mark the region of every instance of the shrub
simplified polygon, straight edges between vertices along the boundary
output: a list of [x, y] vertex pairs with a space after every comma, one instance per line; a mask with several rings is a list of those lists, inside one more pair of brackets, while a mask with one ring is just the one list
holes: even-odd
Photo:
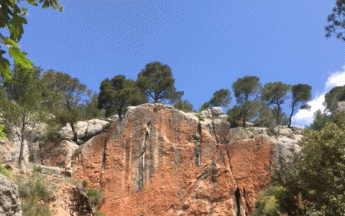
[[88, 191], [88, 194], [87, 192], [90, 202], [90, 203], [93, 208], [97, 206], [98, 203], [102, 197], [101, 196], [101, 191], [97, 189], [90, 188]]
[[49, 210], [48, 206], [44, 204], [40, 204], [40, 201], [44, 201], [46, 203], [52, 201], [54, 198], [53, 194], [53, 190], [50, 190], [41, 177], [36, 174], [32, 174], [28, 179], [23, 179], [18, 175], [15, 181], [18, 186], [19, 195], [21, 202], [21, 207], [24, 216], [50, 216], [54, 214], [53, 210]]
[[30, 198], [26, 199], [21, 199], [21, 207], [23, 214], [23, 216], [50, 216], [54, 215], [54, 211], [50, 210], [48, 206], [44, 205], [39, 203], [39, 200], [36, 195], [35, 197]]
[[87, 188], [89, 183], [88, 179], [83, 179], [82, 184], [83, 188]]
[[22, 198], [27, 199], [32, 198], [36, 196], [37, 198], [38, 199], [47, 202], [53, 199], [53, 191], [49, 190], [46, 184], [44, 183], [42, 178], [38, 176], [33, 174], [29, 179], [23, 182], [22, 180], [18, 180], [17, 185], [18, 183], [19, 196]]
[[318, 111], [314, 112], [314, 119], [313, 123], [309, 126], [309, 128], [320, 131], [324, 128], [327, 123], [331, 121], [331, 118], [325, 113], [321, 113], [321, 110], [316, 110]]
[[4, 128], [4, 126], [2, 125], [0, 125], [0, 138], [2, 139], [6, 139], [7, 136], [6, 133], [3, 132]]
[[[344, 194], [345, 188], [344, 182], [345, 170], [345, 134], [343, 126], [345, 126], [345, 113], [333, 116], [336, 123], [332, 122], [327, 123], [320, 131], [306, 128], [303, 132], [301, 146], [302, 148], [300, 154], [294, 154], [293, 161], [280, 163], [283, 166], [272, 170], [271, 180], [271, 184], [283, 188], [279, 193], [272, 192], [274, 186], [269, 187], [265, 193], [266, 199], [262, 198], [258, 200], [255, 211], [264, 216], [264, 210], [273, 210], [278, 208], [289, 215], [345, 215], [345, 198]], [[277, 212], [265, 215], [275, 215]]]
[[40, 166], [36, 166], [34, 165], [33, 167], [33, 171], [38, 173], [42, 173], [42, 167]]
[[282, 191], [284, 190], [282, 186], [272, 186], [261, 192], [260, 191], [258, 200], [254, 202], [255, 209], [252, 214], [254, 216], [278, 216], [280, 215], [282, 211], [280, 205], [280, 204], [277, 199], [277, 197], [281, 197], [282, 195]]
[[0, 174], [2, 174], [9, 179], [10, 179], [10, 172], [14, 170], [12, 169], [8, 170], [7, 171], [5, 167], [1, 166], [1, 163], [0, 166]]
[[181, 110], [185, 112], [192, 112], [193, 108], [193, 105], [187, 100], [178, 100], [174, 105], [173, 107], [177, 109]]

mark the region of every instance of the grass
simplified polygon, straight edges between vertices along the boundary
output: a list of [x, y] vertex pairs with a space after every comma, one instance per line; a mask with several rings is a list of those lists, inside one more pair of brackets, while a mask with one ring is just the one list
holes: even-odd
[[[49, 189], [47, 185], [44, 182], [41, 176], [40, 177], [37, 173], [33, 173], [28, 179], [23, 179], [18, 176], [15, 181], [18, 186], [19, 195], [21, 202], [21, 207], [23, 212], [23, 216], [52, 216], [54, 213], [54, 211], [50, 210], [47, 204], [46, 204], [54, 199], [53, 190]], [[40, 201], [44, 201], [43, 205]]]
[[96, 216], [105, 216], [105, 214], [98, 210], [96, 210], [95, 215]]

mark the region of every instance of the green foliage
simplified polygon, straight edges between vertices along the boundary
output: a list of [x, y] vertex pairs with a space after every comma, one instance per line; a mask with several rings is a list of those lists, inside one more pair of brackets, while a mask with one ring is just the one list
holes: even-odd
[[199, 111], [200, 112], [204, 110], [205, 110], [210, 107], [210, 104], [208, 100], [207, 102], [203, 103], [200, 108]]
[[345, 85], [343, 86], [338, 86], [333, 88], [328, 92], [325, 95], [325, 100], [323, 103], [324, 107], [325, 105], [326, 107], [324, 111], [326, 111], [326, 110], [332, 113], [332, 114], [336, 111], [337, 107], [337, 102], [341, 101], [345, 101]]
[[212, 98], [208, 101], [202, 104], [202, 105], [199, 110], [200, 111], [204, 110], [211, 107], [228, 107], [228, 105], [231, 101], [232, 99], [230, 95], [230, 91], [226, 89], [220, 89], [214, 93]]
[[33, 171], [38, 173], [42, 173], [42, 167], [40, 166], [33, 165]]
[[215, 92], [214, 92], [213, 96], [209, 101], [209, 107], [223, 107], [227, 108], [229, 103], [230, 103], [232, 99], [230, 95], [230, 91], [227, 89], [221, 89]]
[[75, 123], [83, 118], [83, 117], [79, 103], [85, 95], [90, 97], [91, 91], [87, 89], [86, 85], [79, 83], [79, 80], [76, 78], [72, 78], [69, 74], [60, 72], [56, 72], [51, 69], [43, 74], [42, 83], [44, 84], [45, 90], [44, 98], [48, 101], [46, 104], [47, 108], [55, 115], [55, 121], [60, 124], [64, 126], [65, 124], [69, 123], [74, 134], [73, 142], [77, 142], [77, 134], [75, 128]]
[[8, 170], [0, 164], [0, 174], [4, 175], [5, 176], [9, 179], [10, 179], [10, 173], [14, 170], [12, 168]]
[[232, 108], [227, 110], [228, 120], [231, 126], [232, 127], [236, 127], [241, 126], [243, 125], [243, 121], [242, 123], [241, 119], [243, 115], [243, 111], [242, 107], [238, 106], [239, 105], [234, 105]]
[[102, 81], [100, 88], [100, 93], [98, 99], [98, 108], [106, 110], [105, 116], [107, 117], [114, 112], [118, 113], [120, 119], [122, 119], [127, 107], [130, 106], [138, 105], [142, 103], [147, 102], [147, 100], [138, 87], [136, 82], [132, 80], [126, 80], [125, 75], [118, 75], [109, 80], [108, 78]]
[[20, 199], [21, 201], [21, 207], [23, 214], [23, 216], [52, 216], [54, 215], [54, 211], [52, 210], [47, 206], [39, 203], [39, 199], [35, 196], [34, 197], [26, 199]]
[[291, 89], [290, 85], [285, 84], [281, 82], [276, 82], [272, 83], [269, 83], [265, 84], [264, 88], [263, 88], [261, 96], [261, 100], [267, 103], [268, 106], [273, 104], [277, 105], [276, 113], [275, 115], [276, 119], [276, 123], [279, 124], [280, 120], [279, 119], [279, 115], [281, 111], [281, 106], [285, 101], [287, 99], [286, 95]]
[[172, 75], [171, 68], [167, 65], [163, 65], [159, 62], [151, 62], [153, 63], [146, 64], [145, 68], [138, 74], [137, 81], [138, 86], [141, 90], [144, 95], [148, 98], [152, 98], [154, 102], [161, 102], [161, 100], [168, 100], [172, 103], [174, 103], [178, 100], [180, 100], [184, 93], [183, 91], [177, 92], [174, 86], [175, 80]]
[[292, 158], [291, 162], [284, 161], [280, 163], [281, 167], [272, 170], [272, 185], [284, 188], [281, 195], [273, 195], [280, 209], [290, 215], [345, 215], [345, 177], [345, 129], [345, 112], [341, 112], [334, 115], [333, 121], [327, 123], [320, 131], [306, 128], [303, 133], [301, 145], [302, 148], [300, 154], [295, 154]]
[[193, 105], [187, 100], [179, 100], [174, 104], [174, 108], [181, 110], [185, 112], [192, 112], [193, 110]]
[[254, 206], [255, 204], [255, 209], [252, 213], [253, 216], [277, 216], [281, 215], [282, 209], [281, 209], [279, 201], [277, 200], [278, 196], [280, 198], [282, 197], [282, 193], [284, 189], [282, 186], [271, 186], [266, 190], [260, 193], [259, 192], [259, 197], [257, 201], [255, 201]]
[[105, 216], [105, 214], [98, 210], [95, 211], [95, 216]]
[[[293, 113], [297, 111], [299, 106], [300, 105], [300, 109], [306, 109], [310, 110], [310, 105], [304, 104], [305, 102], [309, 101], [311, 98], [311, 91], [312, 87], [308, 85], [304, 84], [300, 84], [296, 85], [293, 85], [292, 88], [292, 97], [293, 95], [291, 107], [292, 109], [289, 119], [288, 127], [290, 127], [291, 123], [291, 120]], [[303, 104], [299, 104], [302, 103], [303, 103]]]
[[90, 97], [89, 101], [87, 101], [85, 105], [81, 105], [82, 115], [83, 116], [82, 118], [83, 120], [98, 119], [105, 117], [105, 113], [104, 110], [98, 109], [98, 93], [94, 93], [92, 97]]
[[314, 119], [313, 123], [308, 127], [311, 129], [312, 129], [320, 131], [324, 128], [327, 123], [331, 121], [330, 115], [329, 117], [326, 113], [321, 113], [321, 111], [320, 109], [315, 112], [314, 113]]
[[[25, 16], [29, 15], [26, 13], [27, 9], [25, 8], [19, 8], [16, 0], [4, 0], [1, 2], [0, 13], [0, 28], [5, 28], [9, 29], [10, 37], [5, 37], [0, 33], [0, 42], [9, 48], [9, 54], [14, 60], [15, 64], [19, 65], [25, 69], [33, 69], [32, 62], [26, 58], [27, 52], [21, 52], [18, 43], [21, 38], [24, 31], [23, 28], [23, 24], [28, 24]], [[0, 72], [1, 77], [5, 77], [7, 79], [11, 79], [10, 62], [6, 59], [1, 56], [7, 52], [1, 49], [0, 50]], [[61, 13], [63, 11], [63, 7], [60, 7], [60, 3], [55, 0], [41, 0], [38, 2], [43, 3], [42, 9], [43, 8], [51, 7], [53, 9], [59, 9]], [[37, 6], [36, 0], [26, 0], [29, 4]]]
[[88, 196], [90, 200], [90, 203], [93, 208], [97, 206], [98, 202], [102, 199], [101, 192], [100, 190], [91, 188], [88, 191]]
[[[19, 140], [23, 140], [32, 133], [32, 129], [29, 132], [28, 128], [34, 129], [39, 124], [47, 120], [47, 113], [43, 106], [43, 100], [41, 96], [43, 91], [42, 85], [39, 79], [41, 70], [40, 68], [34, 66], [32, 70], [25, 70], [16, 64], [13, 70], [13, 76], [11, 80], [5, 80], [3, 84], [3, 91], [1, 91], [2, 96], [0, 98], [0, 108], [2, 115], [1, 124], [5, 126], [9, 131], [12, 130]], [[21, 141], [20, 154], [18, 162], [20, 168], [23, 157], [23, 153], [24, 143]]]
[[325, 27], [326, 33], [326, 37], [329, 38], [332, 36], [336, 36], [336, 38], [345, 41], [345, 37], [343, 35], [344, 32], [343, 31], [345, 27], [343, 22], [345, 14], [344, 15], [345, 9], [345, 1], [343, 0], [337, 0], [336, 2], [336, 6], [332, 9], [333, 13], [328, 16], [327, 19], [328, 23], [332, 23]]
[[0, 138], [2, 139], [6, 139], [7, 137], [6, 133], [3, 132], [4, 126], [2, 125], [0, 125]]
[[19, 179], [18, 177], [17, 181], [18, 189], [20, 198], [29, 199], [36, 196], [39, 200], [43, 200], [44, 202], [48, 202], [52, 200], [53, 198], [53, 191], [50, 189], [48, 187], [44, 182], [44, 180], [39, 175], [35, 174], [33, 174], [27, 179]]
[[248, 117], [248, 112], [255, 110], [255, 113], [258, 106], [258, 102], [251, 103], [250, 99], [249, 101], [250, 96], [255, 96], [257, 97], [259, 92], [262, 88], [259, 82], [259, 78], [254, 76], [246, 76], [242, 78], [240, 78], [235, 82], [232, 84], [232, 88], [234, 92], [236, 98], [237, 104], [239, 104], [242, 110], [241, 114], [239, 115], [242, 117], [243, 127], [245, 127], [246, 117]]
[[39, 216], [43, 215], [46, 216], [50, 216], [55, 213], [49, 209], [47, 205], [42, 204], [38, 201], [43, 201], [46, 203], [52, 201], [54, 198], [53, 194], [53, 190], [49, 189], [47, 185], [46, 185], [41, 177], [36, 174], [31, 176], [27, 179], [17, 178], [16, 183], [18, 186], [19, 196], [21, 200], [22, 205], [21, 206], [24, 216]]
[[89, 181], [88, 179], [83, 179], [82, 184], [83, 187], [86, 188], [88, 187]]

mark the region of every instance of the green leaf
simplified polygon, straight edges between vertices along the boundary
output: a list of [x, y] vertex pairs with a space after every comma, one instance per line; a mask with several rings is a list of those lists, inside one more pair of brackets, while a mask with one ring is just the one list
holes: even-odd
[[13, 8], [15, 9], [14, 10], [13, 15], [10, 24], [11, 24], [10, 27], [11, 38], [17, 41], [18, 41], [21, 39], [23, 32], [23, 24], [27, 24], [27, 20], [24, 17], [20, 16], [20, 11], [21, 11], [17, 6]]
[[1, 76], [6, 78], [7, 79], [11, 79], [11, 72], [9, 68], [10, 63], [9, 62], [8, 60], [2, 57], [0, 57], [0, 66]]
[[25, 53], [20, 51], [17, 47], [11, 47], [9, 50], [9, 52], [10, 56], [14, 58], [15, 65], [16, 64], [18, 64], [22, 66], [23, 68], [28, 69], [32, 69], [32, 64], [33, 64], [30, 60], [25, 57]]

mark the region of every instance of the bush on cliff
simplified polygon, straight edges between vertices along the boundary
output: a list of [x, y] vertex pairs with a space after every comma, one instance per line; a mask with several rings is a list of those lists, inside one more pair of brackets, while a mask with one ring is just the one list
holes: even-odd
[[193, 110], [193, 105], [187, 100], [179, 100], [174, 104], [174, 108], [181, 110], [185, 112], [192, 112]]
[[[43, 180], [41, 176], [37, 174], [32, 174], [28, 179], [24, 179], [17, 177], [16, 182], [18, 186], [19, 196], [22, 204], [21, 206], [24, 216], [50, 216], [54, 214], [45, 203], [49, 202], [53, 200], [53, 190], [49, 189]], [[44, 201], [43, 205], [41, 201]]]
[[[260, 215], [273, 215], [267, 213], [267, 209], [273, 209], [277, 215], [279, 211], [274, 210], [274, 206], [279, 206], [280, 212], [290, 215], [345, 215], [345, 120], [345, 113], [340, 113], [334, 116], [334, 122], [328, 122], [321, 131], [306, 129], [304, 131], [301, 146], [302, 148], [300, 154], [294, 156], [292, 162], [286, 163], [280, 169], [274, 169], [272, 173], [272, 186], [262, 193], [256, 204], [255, 214]], [[281, 194], [272, 193], [273, 187], [282, 187]], [[267, 208], [263, 211], [263, 206], [272, 206], [272, 208]], [[274, 196], [274, 201], [271, 197], [269, 196]], [[269, 202], [274, 203], [270, 205]]]
[[320, 109], [315, 112], [314, 113], [314, 119], [313, 123], [309, 126], [309, 128], [320, 131], [325, 127], [326, 123], [327, 123], [331, 121], [331, 118], [325, 113], [321, 113], [321, 111]]

